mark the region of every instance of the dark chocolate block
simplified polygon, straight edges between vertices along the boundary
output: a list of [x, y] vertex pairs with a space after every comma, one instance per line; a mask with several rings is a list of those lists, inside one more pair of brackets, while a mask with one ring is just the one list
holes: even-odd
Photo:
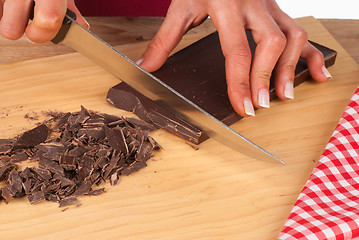
[[[219, 41], [218, 32], [215, 32], [198, 41], [169, 57], [161, 69], [153, 73], [154, 75], [212, 115], [229, 126], [242, 118], [235, 112], [231, 105], [227, 94], [227, 90], [225, 70], [225, 61]], [[107, 97], [108, 102], [118, 108], [133, 112], [140, 118], [146, 121], [154, 124], [194, 144], [199, 144], [208, 138], [200, 129], [187, 123], [169, 111], [160, 104], [149, 99], [136, 91], [125, 83], [122, 82], [109, 90]], [[300, 59], [296, 67], [294, 86], [297, 86], [310, 77], [309, 71], [304, 59]], [[324, 56], [326, 66], [328, 67], [334, 64], [337, 53], [333, 50], [321, 45], [317, 43], [311, 42], [314, 46], [322, 52]], [[275, 77], [274, 70], [270, 80], [270, 94], [271, 100], [276, 98], [274, 86], [274, 79]], [[253, 55], [256, 45], [250, 32], [246, 31], [247, 37]]]

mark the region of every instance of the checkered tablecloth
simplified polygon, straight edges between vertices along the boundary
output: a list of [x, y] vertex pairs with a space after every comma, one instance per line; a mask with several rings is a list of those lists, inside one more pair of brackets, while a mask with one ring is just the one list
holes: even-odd
[[340, 240], [359, 239], [359, 87], [352, 98], [337, 126], [324, 152], [320, 158], [317, 165], [299, 196], [291, 213], [280, 234], [278, 239], [283, 240], [302, 239], [317, 240], [332, 239]]

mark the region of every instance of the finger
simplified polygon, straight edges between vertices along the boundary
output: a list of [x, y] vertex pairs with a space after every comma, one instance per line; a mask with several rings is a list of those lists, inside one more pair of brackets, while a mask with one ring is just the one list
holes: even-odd
[[321, 82], [329, 80], [332, 77], [328, 70], [326, 69], [323, 54], [311, 44], [307, 41], [304, 47], [302, 52], [301, 57], [305, 59], [309, 70], [312, 77], [316, 80]]
[[[251, 52], [248, 43], [241, 15], [239, 9], [235, 6], [222, 5], [221, 7], [217, 6], [211, 6], [212, 11], [209, 12], [210, 17], [218, 31], [222, 49], [225, 59], [226, 75], [229, 99], [235, 111], [240, 115], [244, 117], [247, 116], [254, 116], [254, 108], [251, 99], [249, 77], [251, 61]], [[230, 19], [227, 16], [238, 16]]]
[[2, 15], [0, 23], [0, 34], [6, 38], [13, 40], [19, 39], [23, 35], [28, 22], [31, 3], [31, 0], [7, 0], [2, 4]]
[[[174, 48], [179, 42], [184, 34], [191, 26], [195, 25], [197, 20], [194, 16], [193, 12], [195, 12], [194, 10], [190, 11], [188, 9], [188, 5], [181, 4], [181, 1], [174, 1], [169, 8], [168, 13], [163, 23], [155, 36], [149, 44], [139, 60], [136, 62], [143, 68], [150, 72], [154, 71], [158, 69], [163, 65], [166, 60], [168, 56]], [[200, 19], [206, 17], [202, 12], [202, 16], [199, 16]]]
[[3, 7], [5, 0], [0, 0], [0, 21], [3, 15]]
[[66, 12], [67, 6], [67, 0], [48, 1], [50, 0], [36, 0], [36, 4], [34, 10], [34, 18], [32, 22], [27, 26], [26, 31], [27, 37], [32, 41], [37, 43], [41, 43], [49, 41], [55, 37], [59, 30], [61, 26]]
[[276, 66], [275, 79], [275, 87], [277, 96], [282, 99], [294, 99], [294, 85], [293, 87], [296, 66], [304, 46], [307, 41], [307, 34], [305, 30], [292, 19], [283, 12], [273, 17], [285, 35], [287, 39], [287, 44]]
[[257, 45], [252, 62], [252, 66], [250, 75], [251, 91], [253, 104], [258, 108], [269, 108], [270, 106], [269, 90], [270, 78], [273, 70], [286, 45], [286, 39], [284, 35], [277, 25], [264, 9], [263, 5], [258, 5], [254, 14], [248, 15], [247, 20], [247, 26], [252, 32], [253, 37]]
[[90, 25], [89, 24], [80, 12], [76, 6], [74, 2], [74, 0], [68, 0], [67, 7], [75, 13], [77, 18], [76, 17], [76, 21], [84, 27], [88, 29], [90, 28]]

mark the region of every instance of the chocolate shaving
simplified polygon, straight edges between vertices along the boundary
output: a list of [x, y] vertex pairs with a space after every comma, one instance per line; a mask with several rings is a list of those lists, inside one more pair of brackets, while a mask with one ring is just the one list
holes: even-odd
[[78, 199], [77, 198], [72, 196], [73, 197], [68, 197], [61, 200], [60, 201], [59, 207], [62, 207], [74, 204], [78, 202]]
[[48, 135], [49, 129], [45, 124], [41, 124], [41, 125], [33, 129], [23, 133], [12, 146], [13, 149], [17, 149], [28, 148], [33, 147], [43, 142], [47, 139]]

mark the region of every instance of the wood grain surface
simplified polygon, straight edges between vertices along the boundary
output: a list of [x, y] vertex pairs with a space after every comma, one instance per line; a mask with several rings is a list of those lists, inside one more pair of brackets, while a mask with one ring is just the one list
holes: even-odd
[[[349, 55], [317, 20], [310, 17], [297, 20], [309, 32], [309, 38], [338, 51], [337, 63], [329, 69], [333, 77], [328, 83], [305, 82], [295, 89], [295, 99], [290, 101], [273, 101], [270, 109], [258, 110], [255, 118], [247, 118], [233, 125], [234, 129], [285, 161], [286, 165], [269, 163], [251, 159], [231, 150], [212, 140], [205, 141], [197, 152], [177, 138], [160, 129], [152, 134], [165, 149], [155, 154], [148, 167], [128, 177], [122, 177], [119, 185], [112, 187], [106, 184], [107, 192], [99, 197], [80, 197], [81, 207], [72, 206], [64, 211], [57, 204], [45, 202], [31, 206], [26, 199], [16, 199], [7, 204], [0, 202], [0, 239], [257, 239], [276, 239], [292, 207], [329, 139], [343, 111], [359, 83], [359, 67]], [[23, 129], [30, 129], [36, 123], [24, 118], [24, 114], [51, 110], [76, 111], [83, 105], [90, 109], [117, 115], [132, 115], [109, 106], [105, 100], [107, 90], [119, 81], [78, 53], [64, 55], [0, 65], [1, 82], [0, 97], [0, 138], [13, 137]], [[145, 48], [146, 42], [120, 45], [119, 49], [133, 59], [137, 59]], [[182, 48], [200, 36], [195, 34], [185, 38], [181, 44]]]

